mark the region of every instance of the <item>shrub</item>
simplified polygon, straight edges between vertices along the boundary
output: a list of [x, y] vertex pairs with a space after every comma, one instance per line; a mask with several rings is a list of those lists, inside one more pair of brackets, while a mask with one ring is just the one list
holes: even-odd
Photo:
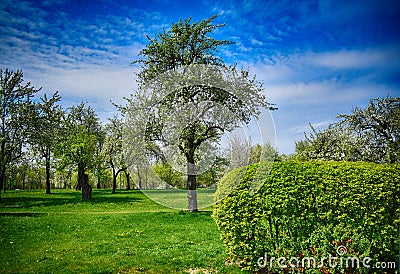
[[[295, 257], [291, 262], [301, 269], [301, 259], [311, 257], [316, 258], [316, 263], [311, 263], [307, 272], [327, 273], [346, 270], [347, 266], [339, 261], [338, 246], [344, 246], [348, 249], [342, 257], [372, 258], [368, 265], [374, 266], [373, 262], [396, 262], [399, 239], [400, 211], [399, 207], [400, 193], [400, 164], [391, 165], [385, 164], [311, 161], [307, 162], [288, 161], [274, 163], [270, 174], [265, 176], [263, 186], [254, 194], [249, 193], [253, 178], [258, 175], [259, 164], [248, 166], [246, 171], [234, 171], [221, 181], [216, 194], [224, 193], [226, 197], [218, 203], [212, 215], [220, 230], [231, 263], [236, 263], [243, 269], [262, 272], [282, 272], [282, 265], [287, 265], [287, 271], [292, 270], [288, 259]], [[319, 268], [322, 257], [338, 257], [336, 267], [331, 267], [325, 260], [323, 268]], [[277, 259], [271, 261], [272, 257], [278, 258], [283, 257], [288, 260], [279, 266]], [[369, 269], [359, 266], [355, 271], [365, 272]], [[237, 187], [226, 196], [227, 190], [233, 186]], [[268, 260], [262, 259], [267, 254]]]

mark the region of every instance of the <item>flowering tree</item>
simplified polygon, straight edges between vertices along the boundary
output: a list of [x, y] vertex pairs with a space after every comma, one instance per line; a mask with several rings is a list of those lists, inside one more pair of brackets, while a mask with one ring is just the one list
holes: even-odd
[[[188, 205], [188, 211], [192, 212], [197, 211], [196, 176], [203, 170], [209, 167], [215, 157], [209, 157], [213, 151], [213, 143], [218, 142], [223, 133], [232, 130], [243, 123], [247, 123], [258, 113], [258, 109], [262, 107], [270, 107], [262, 94], [263, 88], [261, 84], [250, 78], [247, 71], [238, 71], [235, 66], [228, 67], [215, 53], [218, 47], [231, 44], [228, 40], [216, 40], [209, 35], [224, 24], [212, 24], [217, 15], [205, 20], [192, 23], [191, 18], [172, 24], [170, 30], [161, 32], [153, 38], [148, 37], [150, 43], [140, 53], [141, 58], [133, 62], [142, 64], [142, 69], [138, 75], [139, 90], [133, 97], [127, 100], [128, 104], [124, 107], [127, 125], [127, 139], [135, 138], [135, 147], [141, 149], [152, 152], [168, 161], [175, 168], [180, 170], [179, 166], [184, 166], [187, 175]], [[128, 150], [133, 149], [128, 146]]]

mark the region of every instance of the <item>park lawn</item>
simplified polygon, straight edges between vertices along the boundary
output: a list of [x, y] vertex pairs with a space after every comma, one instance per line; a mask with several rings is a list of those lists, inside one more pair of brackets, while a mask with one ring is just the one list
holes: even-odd
[[73, 190], [53, 190], [53, 194], [45, 195], [43, 190], [3, 192], [0, 207], [0, 268], [2, 273], [239, 273], [238, 268], [225, 266], [225, 250], [216, 225], [210, 216], [212, 211], [208, 210], [193, 214], [164, 207], [152, 201], [139, 191], [119, 191], [115, 194], [110, 194], [111, 190], [94, 190], [92, 200], [88, 202], [81, 202], [80, 193]]

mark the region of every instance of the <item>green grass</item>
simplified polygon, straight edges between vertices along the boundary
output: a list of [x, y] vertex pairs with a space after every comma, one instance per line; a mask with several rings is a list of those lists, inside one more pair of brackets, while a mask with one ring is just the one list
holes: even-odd
[[[176, 209], [183, 210], [187, 209], [187, 190], [183, 189], [177, 189], [171, 188], [173, 189], [151, 190], [143, 190], [143, 192], [147, 197], [156, 202], [167, 207]], [[215, 188], [211, 188], [201, 189], [201, 188], [197, 190], [198, 209], [210, 209], [211, 206], [214, 205], [214, 194], [216, 190]]]
[[241, 273], [236, 267], [227, 267], [224, 262], [226, 255], [217, 227], [212, 219], [210, 210], [192, 214], [168, 208], [155, 203], [139, 191], [119, 191], [115, 194], [110, 194], [110, 190], [95, 190], [91, 202], [81, 202], [80, 193], [72, 190], [53, 190], [53, 194], [47, 195], [41, 191], [10, 191], [3, 193], [0, 205], [0, 272], [5, 273], [191, 273], [191, 270], [203, 270], [194, 273]]

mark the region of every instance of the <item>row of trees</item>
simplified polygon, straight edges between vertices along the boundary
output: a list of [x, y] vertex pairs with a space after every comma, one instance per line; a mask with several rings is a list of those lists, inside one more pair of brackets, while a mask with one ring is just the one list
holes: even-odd
[[1, 190], [5, 187], [7, 176], [13, 179], [20, 175], [16, 167], [22, 167], [34, 159], [45, 168], [46, 193], [51, 193], [51, 184], [50, 180], [52, 169], [56, 168], [61, 171], [76, 170], [77, 174], [76, 189], [82, 189], [82, 196], [84, 200], [90, 198], [91, 192], [88, 176], [90, 170], [98, 179], [98, 188], [108, 168], [111, 168], [113, 176], [113, 192], [116, 188], [116, 178], [120, 172], [125, 172], [125, 177], [129, 178], [128, 170], [121, 156], [121, 148], [122, 130], [120, 121], [115, 117], [105, 125], [100, 122], [99, 118], [91, 107], [82, 103], [64, 110], [60, 104], [61, 96], [56, 92], [50, 97], [45, 94], [38, 100], [35, 96], [40, 90], [33, 87], [28, 83], [24, 84], [22, 70], [13, 71], [7, 70], [0, 70], [0, 82], [1, 86], [0, 95], [0, 115], [1, 121], [0, 136], [1, 140], [0, 163], [1, 170], [0, 179]]

